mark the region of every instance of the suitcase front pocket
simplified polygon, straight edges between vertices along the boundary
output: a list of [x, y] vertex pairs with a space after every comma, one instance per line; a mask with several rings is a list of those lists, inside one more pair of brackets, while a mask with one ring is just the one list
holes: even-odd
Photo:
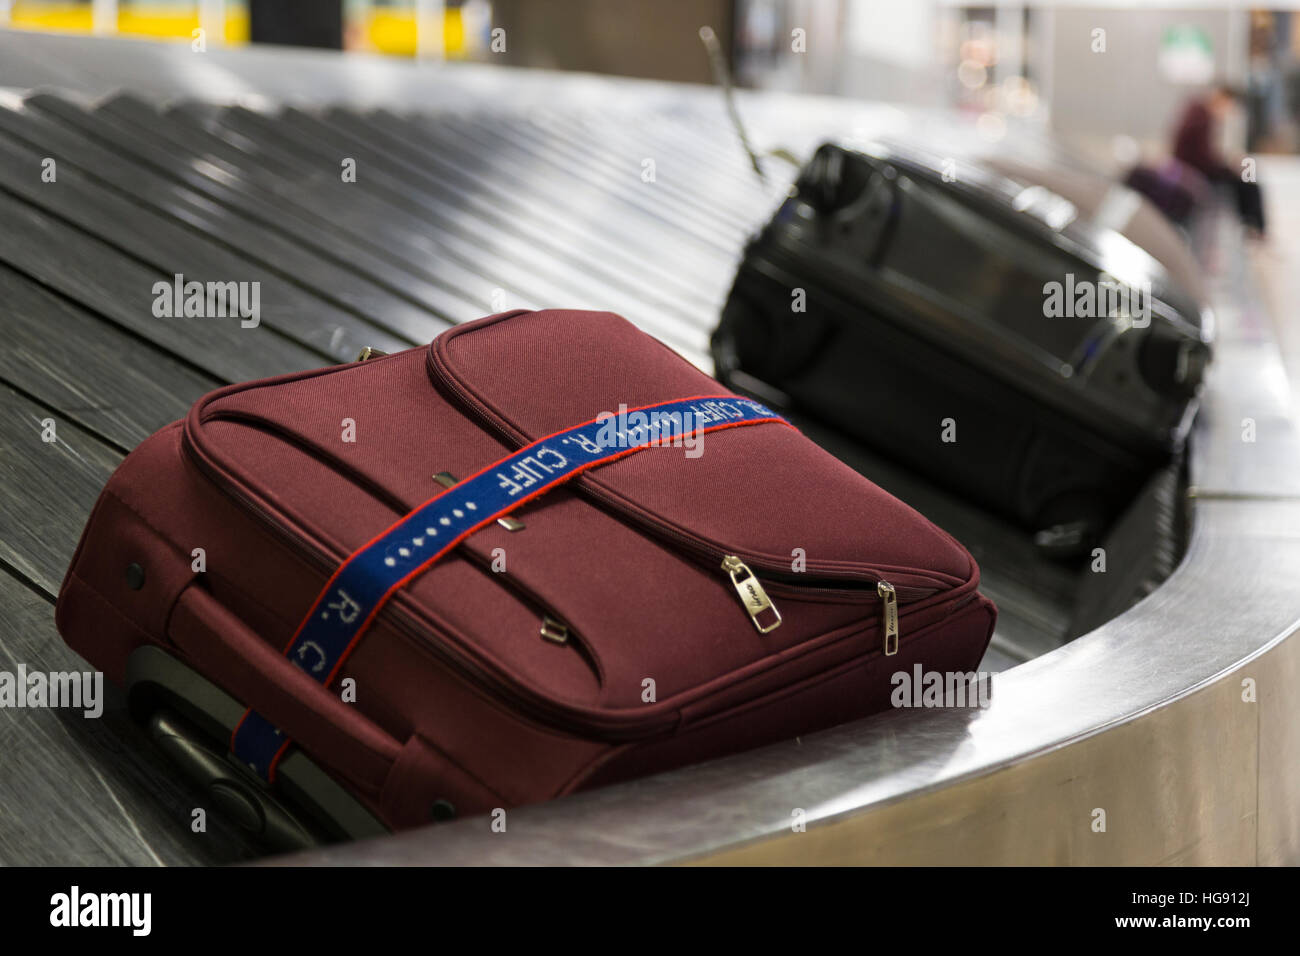
[[[599, 662], [604, 680], [600, 706], [632, 711], [723, 678], [769, 657], [796, 652], [803, 644], [854, 624], [874, 628], [881, 639], [876, 646], [885, 654], [884, 634], [898, 635], [897, 602], [882, 596], [876, 584], [849, 587], [830, 583], [777, 581], [755, 573], [734, 555], [731, 564], [681, 552], [565, 488], [530, 505], [526, 529], [515, 534], [492, 525], [465, 542], [468, 548], [503, 558], [505, 573], [581, 636]], [[413, 590], [424, 600], [437, 600], [417, 582]], [[935, 591], [908, 591], [908, 600], [919, 600]], [[490, 643], [493, 635], [482, 633], [479, 639]]]

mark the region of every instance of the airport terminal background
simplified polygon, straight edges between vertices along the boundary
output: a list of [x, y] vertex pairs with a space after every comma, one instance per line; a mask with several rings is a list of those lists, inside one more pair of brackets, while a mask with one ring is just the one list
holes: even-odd
[[[996, 678], [987, 711], [848, 724], [799, 741], [520, 809], [515, 838], [493, 842], [467, 819], [366, 842], [324, 845], [301, 858], [306, 863], [797, 863], [1294, 864], [1300, 860], [1300, 719], [1284, 688], [1300, 680], [1295, 574], [1300, 568], [1300, 220], [1300, 4], [1040, 2], [971, 4], [934, 0], [467, 0], [456, 2], [337, 0], [0, 0], [0, 257], [0, 276], [16, 302], [0, 384], [21, 415], [0, 427], [0, 445], [14, 454], [0, 499], [0, 602], [18, 610], [0, 629], [0, 670], [22, 659], [75, 663], [53, 628], [51, 606], [94, 497], [122, 456], [207, 386], [271, 375], [280, 357], [156, 339], [123, 304], [124, 274], [164, 261], [170, 236], [202, 232], [214, 247], [272, 261], [277, 249], [321, 248], [345, 258], [366, 245], [345, 232], [318, 241], [302, 223], [324, 221], [329, 207], [294, 184], [290, 162], [333, 158], [336, 144], [402, 143], [438, 172], [414, 180], [420, 214], [457, 249], [489, 248], [467, 266], [514, 288], [621, 313], [711, 374], [718, 354], [711, 342], [748, 239], [768, 222], [820, 141], [915, 141], [960, 151], [1003, 171], [1042, 164], [1122, 183], [1134, 170], [1168, 171], [1178, 135], [1204, 105], [1216, 154], [1249, 167], [1263, 217], [1240, 215], [1232, 189], [1212, 186], [1207, 214], [1176, 228], [1215, 321], [1215, 358], [1190, 450], [1139, 491], [1104, 539], [1116, 562], [1106, 579], [1045, 555], [1041, 540], [816, 417], [792, 417], [805, 434], [955, 535], [975, 556], [1000, 619], [980, 669]], [[192, 801], [115, 701], [102, 725], [88, 730], [52, 713], [8, 726], [0, 787], [0, 863], [214, 864], [262, 858], [266, 849], [225, 821], [199, 842], [174, 825]], [[378, 267], [358, 297], [393, 310], [391, 321], [357, 319], [344, 273], [321, 266], [306, 254], [299, 314], [325, 301], [318, 330], [290, 322], [284, 354], [352, 361], [359, 343], [397, 351], [454, 323], [499, 311], [489, 294], [430, 283], [400, 290]], [[82, 443], [53, 479], [60, 506], [41, 499], [46, 465], [24, 443], [26, 424], [66, 411]], [[109, 186], [102, 206], [18, 182], [26, 158], [87, 148], [68, 168], [69, 189]], [[557, 254], [480, 240], [500, 224], [499, 209], [512, 209], [524, 237], [583, 236]], [[1105, 807], [1124, 837], [1105, 843], [1060, 825]], [[59, 314], [86, 336], [59, 356], [46, 355], [46, 315]], [[662, 149], [665, 208], [645, 199], [640, 156]], [[658, 236], [667, 209], [689, 236], [647, 251], [630, 238], [643, 228]], [[1239, 716], [1239, 682], [1267, 672], [1258, 715]], [[788, 788], [799, 788], [813, 827], [790, 840]], [[590, 224], [607, 240], [610, 265], [598, 278], [573, 264], [600, 253]], [[93, 258], [112, 247], [95, 268], [58, 268], [41, 250]], [[743, 133], [734, 126], [719, 80], [734, 81]], [[1242, 451], [1244, 421], [1262, 422], [1260, 447]], [[109, 396], [99, 405], [73, 379], [83, 373]], [[290, 241], [235, 232], [259, 221]], [[147, 353], [157, 364], [156, 382], [128, 358]], [[712, 62], [699, 33], [707, 25], [721, 48]], [[79, 795], [72, 802], [51, 800], [51, 780]], [[674, 271], [699, 281], [656, 284], [654, 274]], [[478, 185], [456, 199], [439, 179]], [[389, 235], [420, 238], [395, 216]], [[173, 233], [136, 228], [163, 218]]]
[[[439, 0], [274, 0], [0, 0], [0, 28], [190, 43], [198, 30], [214, 48], [272, 42], [428, 61], [474, 62], [701, 83], [715, 82], [707, 59], [675, 41], [705, 22], [714, 25], [741, 88], [838, 96], [925, 108], [954, 109], [983, 119], [979, 132], [996, 141], [1008, 123], [1045, 126], [1097, 167], [1118, 171], [1167, 158], [1175, 121], [1188, 100], [1215, 82], [1232, 83], [1242, 99], [1219, 131], [1223, 144], [1264, 164], [1265, 199], [1275, 212], [1287, 208], [1293, 156], [1300, 145], [1300, 9], [1244, 3], [961, 3], [954, 0], [665, 0], [626, 0], [613, 4], [590, 0]], [[1269, 253], [1252, 257], [1259, 269], [1286, 259], [1288, 217], [1273, 215], [1278, 231]], [[1101, 29], [1111, 44], [1099, 56], [1095, 45], [1072, 42]], [[815, 55], [783, 55], [793, 30]], [[500, 50], [491, 50], [493, 26], [513, 38]], [[1281, 329], [1288, 358], [1294, 333]], [[21, 72], [8, 85], [21, 85]]]

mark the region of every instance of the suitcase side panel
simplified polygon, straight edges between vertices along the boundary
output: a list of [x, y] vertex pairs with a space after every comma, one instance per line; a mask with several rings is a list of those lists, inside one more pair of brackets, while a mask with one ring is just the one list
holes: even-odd
[[958, 611], [914, 635], [914, 641], [901, 647], [898, 655], [851, 662], [788, 685], [704, 720], [672, 738], [645, 742], [614, 755], [583, 780], [580, 789], [591, 788], [783, 741], [889, 710], [897, 686], [895, 674], [913, 675], [918, 664], [924, 673], [975, 674], [992, 635], [996, 612], [990, 601], [978, 595]]

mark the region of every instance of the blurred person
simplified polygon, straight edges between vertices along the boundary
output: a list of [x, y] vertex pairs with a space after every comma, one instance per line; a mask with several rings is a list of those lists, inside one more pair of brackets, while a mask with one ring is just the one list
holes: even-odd
[[1212, 182], [1232, 189], [1240, 219], [1250, 233], [1262, 237], [1265, 231], [1263, 204], [1258, 183], [1244, 179], [1240, 160], [1234, 167], [1223, 155], [1218, 145], [1219, 129], [1241, 97], [1236, 90], [1224, 84], [1217, 84], [1206, 97], [1192, 100], [1185, 108], [1174, 135], [1173, 154], [1176, 159], [1199, 172]]

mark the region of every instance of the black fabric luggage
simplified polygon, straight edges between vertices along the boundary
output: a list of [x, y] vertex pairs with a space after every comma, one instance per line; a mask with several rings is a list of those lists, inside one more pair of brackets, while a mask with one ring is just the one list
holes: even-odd
[[1089, 220], [1068, 200], [1041, 185], [1018, 182], [988, 167], [963, 162], [957, 177], [943, 159], [881, 146], [866, 152], [826, 144], [804, 168], [789, 199], [748, 245], [712, 344], [719, 379], [824, 421], [1039, 533], [1041, 542], [1068, 552], [1092, 541], [1150, 472], [1180, 449], [1191, 423], [1212, 337], [1209, 312], [1156, 259], [1118, 232]]

